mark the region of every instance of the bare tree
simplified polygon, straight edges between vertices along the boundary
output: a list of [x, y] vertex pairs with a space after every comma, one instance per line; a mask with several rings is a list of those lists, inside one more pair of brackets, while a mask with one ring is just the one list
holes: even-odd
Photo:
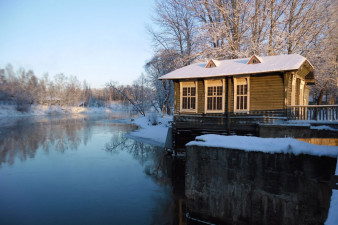
[[180, 67], [188, 65], [197, 57], [196, 52], [196, 22], [192, 13], [187, 6], [189, 0], [157, 0], [155, 8], [155, 15], [153, 18], [154, 23], [156, 24], [158, 29], [155, 31], [153, 27], [148, 27], [148, 31], [152, 39], [154, 48], [162, 52], [163, 50], [173, 52], [177, 54]]

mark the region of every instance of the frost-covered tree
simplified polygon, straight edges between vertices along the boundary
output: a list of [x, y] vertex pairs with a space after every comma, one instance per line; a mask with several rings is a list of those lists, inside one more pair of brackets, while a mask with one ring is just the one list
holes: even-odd
[[[154, 45], [154, 55], [150, 62], [156, 62], [155, 66], [160, 65], [159, 60], [164, 60], [162, 64], [168, 63], [168, 57], [163, 57], [164, 53], [171, 55], [175, 54], [179, 57], [169, 57], [170, 65], [174, 64], [173, 70], [186, 65], [182, 57], [183, 51], [179, 51], [180, 47], [187, 46], [184, 38], [186, 29], [185, 18], [189, 18], [189, 23], [192, 29], [188, 31], [192, 48], [190, 52], [192, 61], [200, 60], [205, 58], [224, 59], [247, 57], [253, 54], [266, 55], [291, 54], [296, 53], [308, 57], [315, 67], [316, 77], [316, 86], [313, 92], [316, 98], [320, 99], [323, 93], [337, 96], [337, 73], [336, 68], [337, 24], [336, 20], [337, 0], [256, 0], [252, 1], [248, 0], [171, 0], [167, 1], [159, 0], [155, 8], [154, 22], [158, 26], [152, 30], [151, 35]], [[156, 69], [150, 73], [155, 77], [160, 74]]]
[[148, 77], [148, 81], [150, 85], [154, 90], [154, 99], [157, 105], [163, 113], [171, 114], [171, 108], [173, 105], [174, 89], [172, 81], [168, 80], [159, 80], [158, 78], [163, 75], [170, 72], [179, 67], [180, 61], [180, 56], [174, 51], [162, 51], [156, 55], [145, 65], [145, 69], [147, 73]]
[[177, 56], [177, 60], [180, 64], [180, 66], [184, 66], [188, 65], [197, 57], [196, 52], [196, 46], [197, 38], [195, 34], [197, 33], [196, 21], [191, 11], [187, 5], [189, 0], [157, 0], [156, 3], [154, 17], [152, 18], [154, 23], [157, 25], [156, 28], [148, 26], [148, 31], [152, 40], [153, 47], [158, 54], [163, 51], [172, 52]]
[[338, 96], [338, 15], [337, 17], [338, 2], [333, 0], [331, 7], [328, 8], [328, 14], [327, 31], [324, 36], [320, 40], [315, 43], [314, 48], [307, 54], [315, 68], [316, 77], [316, 84], [312, 91], [315, 100], [317, 104], [321, 104], [325, 94], [327, 96], [326, 103], [333, 104]]

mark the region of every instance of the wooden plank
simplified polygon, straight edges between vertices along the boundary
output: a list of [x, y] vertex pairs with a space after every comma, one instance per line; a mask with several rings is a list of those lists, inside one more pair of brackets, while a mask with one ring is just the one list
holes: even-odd
[[255, 76], [251, 76], [250, 81], [250, 110], [272, 110], [276, 109], [280, 110], [284, 108], [284, 93], [283, 74], [272, 74], [274, 75]]

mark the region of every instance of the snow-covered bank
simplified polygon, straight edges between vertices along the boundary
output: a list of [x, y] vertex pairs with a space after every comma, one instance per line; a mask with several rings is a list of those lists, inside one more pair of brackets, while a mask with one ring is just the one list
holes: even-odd
[[324, 146], [311, 144], [294, 139], [290, 138], [264, 138], [244, 136], [227, 136], [211, 134], [206, 135], [198, 136], [195, 141], [189, 142], [186, 146], [191, 146], [195, 145], [200, 146], [215, 147], [219, 147], [233, 149], [237, 149], [247, 151], [253, 151], [271, 153], [290, 153], [295, 155], [304, 154], [319, 156], [338, 157], [338, 147], [334, 146]]
[[[332, 190], [332, 194], [331, 198], [330, 207], [327, 220], [326, 219], [325, 225], [337, 225], [338, 223], [338, 190]], [[338, 176], [338, 157], [337, 160], [335, 175]]]
[[170, 126], [170, 121], [171, 123], [173, 117], [171, 116], [157, 117], [157, 125], [152, 125], [152, 121], [151, 114], [145, 117], [140, 117], [130, 122], [140, 127], [141, 128], [137, 130], [129, 133], [126, 136], [131, 138], [140, 140], [140, 141], [159, 146], [164, 147], [165, 145], [168, 129]]
[[13, 105], [0, 105], [0, 118], [9, 117], [31, 116], [43, 115], [60, 114], [67, 114], [88, 113], [111, 113], [113, 109], [102, 107], [93, 107], [89, 108], [79, 107], [66, 107], [52, 106], [34, 105], [26, 112], [17, 111], [15, 106]]

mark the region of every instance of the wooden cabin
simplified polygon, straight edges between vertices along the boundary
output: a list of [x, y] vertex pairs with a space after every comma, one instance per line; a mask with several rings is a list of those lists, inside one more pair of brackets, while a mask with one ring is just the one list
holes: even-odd
[[174, 124], [178, 128], [182, 130], [190, 128], [194, 128], [207, 131], [216, 130], [220, 131], [236, 129], [241, 126], [240, 130], [245, 130], [245, 125], [261, 122], [266, 123], [287, 117], [287, 110], [290, 106], [299, 105], [308, 105], [310, 85], [314, 84], [314, 69], [310, 62], [303, 56], [296, 54], [290, 55], [267, 56], [261, 57], [254, 55], [248, 58], [225, 60], [220, 61], [211, 59], [206, 62], [196, 63], [173, 71], [159, 78], [162, 80], [173, 80], [175, 89], [174, 118]]

